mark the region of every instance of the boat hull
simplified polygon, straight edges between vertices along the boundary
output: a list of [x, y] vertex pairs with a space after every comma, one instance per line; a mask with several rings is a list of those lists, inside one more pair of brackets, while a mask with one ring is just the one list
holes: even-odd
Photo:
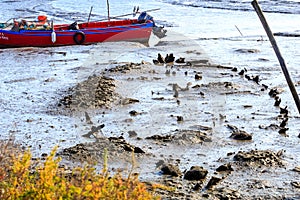
[[54, 26], [54, 30], [21, 30], [17, 32], [9, 30], [0, 30], [0, 48], [19, 47], [49, 47], [71, 45], [84, 45], [103, 42], [126, 41], [136, 41], [144, 43], [147, 43], [151, 34], [153, 26], [153, 21], [148, 21], [144, 23], [139, 23], [135, 20], [121, 20], [119, 21], [103, 22], [99, 22], [81, 23], [78, 30], [68, 30], [69, 24], [58, 25]]

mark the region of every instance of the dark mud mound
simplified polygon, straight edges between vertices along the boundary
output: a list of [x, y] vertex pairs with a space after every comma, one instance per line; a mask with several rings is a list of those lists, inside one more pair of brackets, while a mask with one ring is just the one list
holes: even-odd
[[[84, 81], [79, 83], [75, 86], [68, 89], [67, 93], [64, 97], [60, 99], [58, 103], [58, 107], [62, 107], [69, 108], [76, 110], [82, 108], [80, 109], [110, 108], [113, 103], [118, 99], [119, 99], [119, 95], [115, 92], [116, 86], [116, 80], [112, 78], [105, 76], [101, 75], [97, 76], [98, 75], [88, 76], [88, 79]], [[106, 72], [111, 73], [126, 73], [133, 69], [140, 69], [142, 64], [146, 64], [144, 62], [138, 63], [133, 63], [129, 62], [129, 63], [122, 64], [113, 66], [108, 69], [105, 69]]]
[[119, 72], [124, 73], [128, 72], [133, 69], [140, 69], [142, 64], [145, 64], [145, 62], [139, 63], [134, 63], [131, 62], [121, 65], [114, 66], [110, 68], [105, 70], [105, 71], [113, 73], [115, 73]]
[[266, 166], [283, 166], [284, 164], [281, 158], [281, 157], [283, 153], [282, 151], [276, 152], [278, 153], [268, 150], [252, 150], [248, 152], [243, 152], [241, 151], [237, 153], [234, 157], [235, 160], [237, 161], [241, 161], [246, 162], [253, 163]]
[[108, 77], [103, 76], [99, 76], [93, 75], [95, 76], [90, 76], [87, 80], [77, 84], [75, 87], [69, 89], [68, 95], [59, 100], [58, 106], [64, 106], [67, 108], [95, 108], [108, 107], [115, 99], [116, 94], [115, 93], [115, 80]]
[[144, 138], [148, 140], [153, 140], [158, 144], [162, 144], [166, 142], [169, 142], [182, 145], [198, 144], [202, 144], [204, 142], [210, 142], [212, 141], [210, 137], [208, 136], [206, 132], [194, 130], [190, 130], [186, 129], [188, 130], [177, 130], [170, 134], [166, 135], [155, 135], [148, 137]]
[[122, 136], [118, 137], [111, 137], [107, 138], [105, 137], [97, 138], [96, 142], [80, 144], [67, 148], [63, 149], [58, 155], [63, 157], [70, 161], [81, 162], [87, 162], [92, 163], [99, 162], [101, 163], [103, 161], [104, 149], [108, 149], [108, 154], [109, 160], [126, 160], [131, 157], [130, 155], [132, 151], [137, 155], [145, 154], [145, 151], [138, 147], [128, 143]]
[[69, 148], [63, 149], [63, 151], [58, 153], [57, 154], [57, 155], [66, 157], [70, 160], [78, 161], [83, 162], [90, 162], [92, 163], [95, 159], [95, 158], [91, 153], [88, 148], [85, 144], [78, 144], [74, 146]]
[[228, 124], [227, 127], [232, 130], [232, 134], [231, 134], [230, 138], [237, 140], [252, 140], [252, 135], [243, 130], [241, 130], [235, 126], [231, 125]]
[[178, 166], [171, 164], [163, 164], [163, 166], [161, 168], [162, 174], [166, 175], [175, 176], [173, 177], [178, 177], [182, 175], [182, 173], [179, 168]]

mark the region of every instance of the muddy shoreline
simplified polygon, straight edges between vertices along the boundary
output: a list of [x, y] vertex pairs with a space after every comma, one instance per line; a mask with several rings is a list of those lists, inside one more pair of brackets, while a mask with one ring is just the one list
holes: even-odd
[[[263, 83], [259, 73], [251, 71], [245, 68], [239, 69], [235, 67], [215, 65], [204, 59], [197, 60], [192, 58], [201, 54], [196, 51], [184, 51], [185, 55], [192, 55], [183, 63], [175, 63], [171, 65], [159, 64], [143, 61], [139, 63], [116, 63], [97, 75], [93, 75], [72, 88], [57, 102], [58, 110], [76, 113], [86, 130], [81, 137], [86, 137], [91, 141], [77, 144], [72, 147], [61, 150], [58, 155], [62, 157], [66, 166], [82, 163], [96, 163], [101, 168], [103, 152], [106, 147], [109, 153], [108, 159], [111, 170], [128, 170], [132, 164], [131, 155], [132, 150], [136, 158], [135, 172], [140, 174], [141, 181], [150, 182], [157, 182], [173, 187], [176, 191], [157, 191], [165, 199], [299, 199], [299, 172], [297, 163], [293, 162], [293, 155], [283, 147], [266, 148], [263, 144], [265, 140], [277, 140], [277, 136], [283, 139], [288, 137], [288, 121], [291, 117], [286, 105], [279, 103], [281, 88], [271, 87]], [[252, 99], [266, 99], [273, 108], [269, 114], [255, 108], [259, 102]], [[118, 120], [109, 122], [109, 115], [118, 115]], [[260, 134], [265, 134], [264, 138], [258, 139]], [[292, 138], [299, 141], [298, 134]]]
[[[58, 154], [63, 157], [62, 165], [69, 169], [75, 166], [87, 163], [95, 164], [101, 170], [103, 160], [102, 155], [105, 147], [109, 150], [109, 167], [112, 172], [120, 169], [126, 172], [132, 165], [131, 152], [135, 151], [136, 161], [134, 167], [141, 180], [147, 182], [158, 182], [174, 187], [175, 191], [158, 191], [166, 199], [299, 199], [300, 163], [299, 114], [296, 109], [278, 62], [259, 20], [249, 2], [223, 1], [213, 3], [220, 9], [209, 6], [210, 1], [194, 1], [188, 2], [178, 0], [176, 4], [172, 1], [142, 1], [136, 2], [118, 1], [111, 5], [112, 17], [131, 10], [139, 3], [141, 10], [161, 8], [161, 11], [151, 13], [158, 25], [162, 25], [168, 30], [167, 37], [160, 39], [152, 38], [148, 47], [135, 43], [124, 42], [60, 47], [54, 48], [30, 48], [2, 49], [0, 55], [2, 64], [1, 70], [1, 139], [8, 140], [12, 134], [16, 141], [25, 148], [30, 148], [34, 157], [46, 156], [55, 145], [59, 145]], [[3, 21], [18, 16], [36, 16], [45, 14], [56, 23], [72, 23], [76, 20], [86, 21], [90, 7], [94, 6], [92, 20], [106, 19], [106, 5], [92, 2], [78, 5], [72, 1], [58, 0], [49, 2], [31, 1], [3, 1]], [[293, 1], [284, 2], [284, 6], [276, 7], [277, 1], [262, 2], [269, 9], [275, 12], [265, 13], [296, 84], [296, 89], [300, 92], [299, 54], [298, 25], [299, 17], [297, 9]], [[166, 54], [174, 53], [175, 58], [183, 57], [193, 65], [179, 64], [173, 67], [154, 64], [152, 60], [157, 58], [157, 53]], [[281, 14], [280, 9], [287, 10], [291, 13]]]

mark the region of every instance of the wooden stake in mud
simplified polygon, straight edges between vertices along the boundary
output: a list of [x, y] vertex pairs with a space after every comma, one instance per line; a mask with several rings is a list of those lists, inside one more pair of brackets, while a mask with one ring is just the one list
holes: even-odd
[[236, 29], [238, 30], [241, 35], [242, 37], [243, 35], [239, 28], [235, 25]]
[[281, 66], [283, 72], [285, 76], [287, 82], [289, 86], [291, 92], [293, 96], [295, 102], [298, 109], [299, 114], [300, 112], [300, 102], [299, 97], [296, 90], [294, 85], [291, 79], [287, 68], [284, 60], [277, 45], [276, 41], [267, 22], [259, 5], [258, 4], [257, 0], [253, 0], [251, 3], [255, 10], [268, 36], [274, 50]]

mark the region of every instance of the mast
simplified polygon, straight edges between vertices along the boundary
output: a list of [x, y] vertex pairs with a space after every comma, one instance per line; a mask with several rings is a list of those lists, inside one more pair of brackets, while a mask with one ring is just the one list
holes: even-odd
[[109, 4], [109, 0], [107, 0], [107, 7], [108, 17], [108, 21], [110, 21], [110, 13]]

